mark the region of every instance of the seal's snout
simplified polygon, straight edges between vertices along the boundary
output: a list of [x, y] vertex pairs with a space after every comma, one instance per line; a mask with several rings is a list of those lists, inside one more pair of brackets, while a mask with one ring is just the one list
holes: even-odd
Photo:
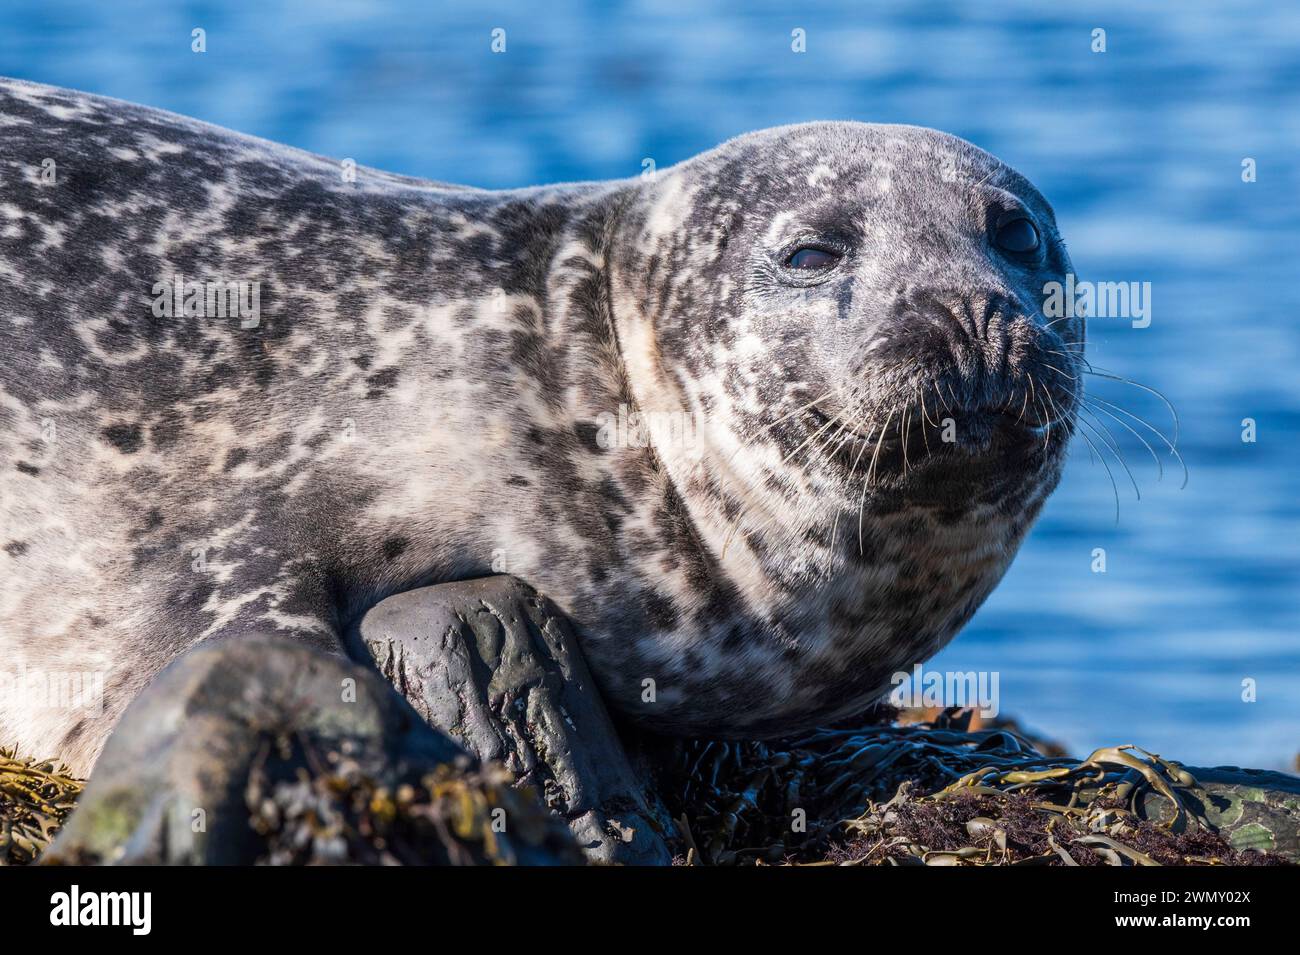
[[994, 286], [957, 288], [931, 287], [900, 289], [886, 322], [868, 345], [867, 374], [876, 380], [891, 380], [890, 399], [866, 409], [870, 427], [863, 427], [877, 473], [902, 476], [924, 464], [955, 464], [959, 471], [945, 468], [949, 481], [957, 480], [976, 460], [1022, 459], [1057, 453], [1073, 429], [1081, 357], [1078, 344], [1065, 340], [1039, 312], [1014, 293]]
[[984, 451], [992, 439], [1021, 440], [1036, 436], [1073, 416], [1079, 356], [1050, 326], [1036, 308], [1028, 307], [1018, 296], [996, 289], [921, 290], [900, 301], [901, 321], [921, 324], [921, 334], [929, 336], [932, 359], [927, 366], [931, 386], [946, 411], [964, 420], [968, 438], [963, 447], [969, 451]]
[[923, 289], [902, 296], [896, 305], [899, 321], [918, 325], [920, 333], [932, 337], [934, 346], [940, 353], [941, 364], [959, 372], [973, 384], [985, 384], [1011, 373], [1022, 357], [1024, 339], [1032, 335], [1033, 320], [1025, 307], [1012, 296], [998, 290], [956, 291]]

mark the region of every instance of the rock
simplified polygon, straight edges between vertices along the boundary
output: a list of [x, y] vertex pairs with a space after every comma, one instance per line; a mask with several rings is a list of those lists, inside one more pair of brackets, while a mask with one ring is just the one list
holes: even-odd
[[[1258, 770], [1189, 768], [1126, 744], [1097, 749], [1086, 760], [1044, 753], [1002, 727], [970, 732], [949, 713], [927, 723], [892, 724], [892, 714], [875, 713], [780, 741], [658, 740], [649, 746], [629, 737], [631, 756], [652, 770], [697, 862], [714, 865], [828, 861], [861, 864], [1047, 864], [1159, 862], [1163, 864], [1275, 864], [1300, 861], [1300, 779]], [[1015, 836], [991, 852], [987, 835]]]
[[591, 861], [666, 866], [672, 858], [663, 837], [671, 830], [671, 820], [644, 778], [633, 771], [567, 622], [554, 605], [515, 578], [500, 576], [423, 588], [386, 599], [365, 615], [350, 638], [369, 649], [380, 672], [408, 699], [423, 718], [484, 760], [499, 760], [523, 782], [542, 792], [548, 806], [564, 818]]
[[[1207, 795], [1209, 803], [1197, 806], [1207, 821], [1234, 849], [1268, 851], [1300, 864], [1300, 779], [1277, 772], [1233, 767], [1198, 768], [1187, 768]], [[1171, 805], [1160, 793], [1147, 793], [1143, 809], [1148, 818], [1163, 821], [1171, 815]]]
[[[354, 663], [278, 637], [254, 637], [201, 646], [169, 666], [129, 708], [111, 738], [80, 801], [42, 861], [58, 863], [369, 864], [584, 863], [668, 864], [676, 814], [683, 820], [681, 838], [699, 862], [773, 862], [820, 851], [851, 818], [912, 780], [919, 801], [971, 795], [982, 817], [1002, 807], [1011, 823], [1026, 824], [1018, 802], [1037, 792], [1033, 810], [1052, 820], [1051, 801], [1089, 805], [1112, 824], [1114, 806], [1137, 812], [1124, 831], [1125, 845], [1097, 848], [1096, 830], [1087, 827], [1063, 848], [1044, 841], [1025, 851], [1052, 862], [1066, 852], [1169, 861], [1211, 859], [1300, 860], [1300, 780], [1280, 773], [1230, 768], [1188, 768], [1126, 746], [1104, 747], [1084, 761], [1040, 753], [1002, 728], [971, 732], [954, 721], [895, 727], [879, 714], [781, 742], [673, 740], [615, 729], [565, 619], [552, 604], [513, 578], [495, 577], [416, 590], [379, 603], [347, 636]], [[10, 783], [0, 791], [0, 827], [28, 860], [59, 821], [33, 812], [57, 797], [66, 811], [77, 781], [47, 776], [54, 769], [10, 758]], [[873, 846], [864, 851], [873, 861], [890, 861]], [[980, 840], [966, 825], [953, 838]], [[531, 797], [530, 788], [543, 795], [551, 812]], [[1184, 810], [1174, 818], [1170, 797]]]
[[[175, 864], [249, 864], [261, 861], [581, 862], [565, 831], [539, 806], [531, 805], [511, 789], [504, 802], [469, 754], [427, 725], [373, 670], [282, 638], [258, 636], [202, 645], [174, 662], [132, 703], [113, 732], [71, 817], [42, 861], [57, 863]], [[457, 815], [453, 829], [464, 845], [432, 845], [425, 830], [402, 826], [398, 811], [423, 799]], [[422, 850], [397, 858], [380, 858], [384, 832], [377, 833], [374, 806], [395, 806], [378, 821]], [[480, 817], [504, 820], [504, 833], [483, 832]], [[427, 796], [457, 786], [454, 801]], [[306, 839], [304, 851], [286, 853], [285, 846]]]

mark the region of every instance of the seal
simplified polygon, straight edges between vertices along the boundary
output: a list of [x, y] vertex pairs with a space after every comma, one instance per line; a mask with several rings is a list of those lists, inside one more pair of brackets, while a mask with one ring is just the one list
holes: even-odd
[[[1047, 201], [1016, 171], [960, 138], [917, 127], [821, 122], [760, 131], [639, 179], [492, 191], [407, 178], [324, 158], [141, 106], [17, 81], [0, 83], [0, 464], [1, 660], [11, 676], [0, 699], [0, 740], [89, 769], [122, 708], [172, 659], [204, 641], [270, 633], [355, 656], [357, 618], [386, 596], [424, 585], [509, 572], [547, 594], [576, 624], [580, 646], [608, 704], [636, 722], [667, 732], [751, 738], [793, 732], [864, 708], [903, 670], [944, 646], [993, 589], [1057, 480], [1078, 405], [1083, 318], [1047, 322], [1039, 306], [1043, 285], [1072, 271]], [[57, 704], [66, 687], [103, 687], [100, 708]]]

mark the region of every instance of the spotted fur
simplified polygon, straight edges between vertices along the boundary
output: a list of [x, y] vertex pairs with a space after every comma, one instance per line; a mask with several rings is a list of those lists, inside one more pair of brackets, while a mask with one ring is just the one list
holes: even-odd
[[[104, 673], [103, 715], [0, 702], [0, 740], [88, 769], [121, 710], [166, 663], [201, 641], [272, 630], [341, 652], [352, 622], [386, 595], [421, 585], [509, 571], [543, 590], [571, 615], [607, 701], [630, 717], [669, 731], [733, 736], [786, 733], [861, 708], [901, 670], [946, 643], [995, 586], [1057, 478], [1072, 421], [1082, 320], [1049, 328], [1037, 305], [1042, 284], [1070, 270], [1046, 201], [1016, 172], [960, 139], [922, 128], [827, 122], [752, 133], [648, 178], [494, 192], [400, 177], [327, 159], [136, 105], [15, 81], [0, 82], [0, 667]], [[192, 281], [247, 280], [261, 285], [261, 320], [155, 316], [153, 287], [179, 274]], [[1040, 262], [1011, 262], [990, 245], [990, 216], [1024, 208], [1044, 232]], [[842, 252], [840, 264], [816, 280], [792, 274], [782, 258], [792, 242], [811, 237]], [[619, 411], [691, 422], [691, 436], [622, 441]], [[940, 441], [942, 418], [955, 422], [960, 441]]]

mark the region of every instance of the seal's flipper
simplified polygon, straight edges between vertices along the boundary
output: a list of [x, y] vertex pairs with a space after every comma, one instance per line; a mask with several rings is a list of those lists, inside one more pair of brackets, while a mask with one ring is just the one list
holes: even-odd
[[433, 727], [443, 730], [483, 760], [500, 760], [520, 779], [544, 794], [549, 806], [566, 819], [590, 859], [631, 864], [668, 864], [672, 859], [662, 837], [669, 820], [630, 765], [565, 618], [552, 603], [513, 577], [499, 576], [427, 587], [388, 598], [363, 617], [348, 641], [362, 640], [373, 655], [376, 665]]
[[[246, 635], [240, 639], [205, 643], [175, 660], [129, 707], [108, 742], [77, 807], [42, 861], [59, 863], [174, 864], [250, 864], [256, 862], [464, 862], [577, 863], [583, 859], [560, 823], [426, 723], [372, 670], [281, 636]], [[445, 802], [454, 803], [456, 826], [436, 824]], [[483, 824], [470, 832], [471, 814]]]

